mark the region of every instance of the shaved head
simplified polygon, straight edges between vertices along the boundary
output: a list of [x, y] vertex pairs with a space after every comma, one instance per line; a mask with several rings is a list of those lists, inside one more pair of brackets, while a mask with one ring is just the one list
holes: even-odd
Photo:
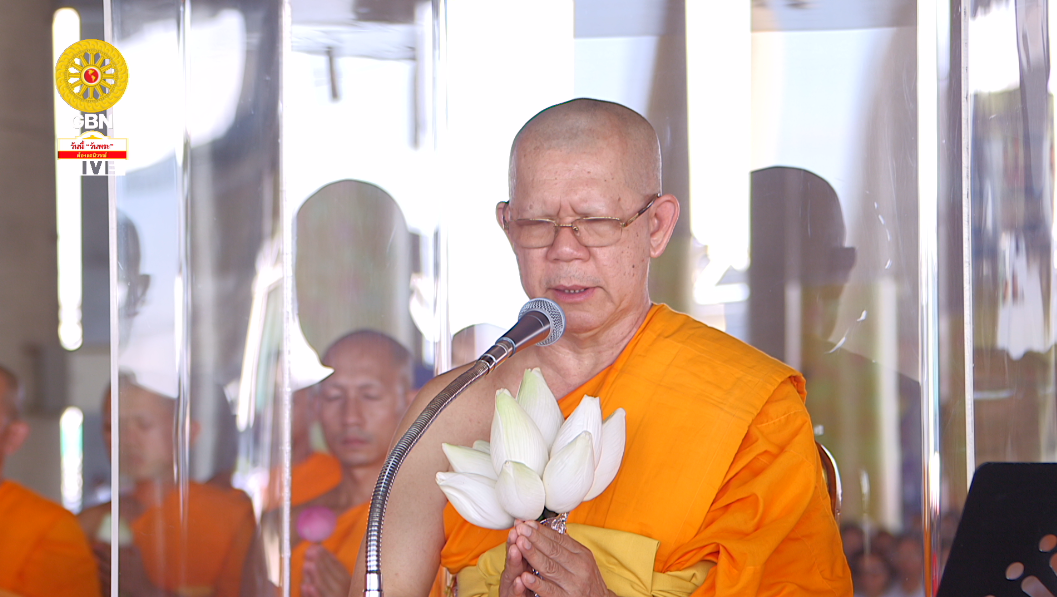
[[330, 452], [349, 470], [380, 465], [388, 453], [389, 444], [410, 401], [412, 384], [412, 354], [394, 339], [382, 333], [369, 330], [361, 330], [342, 337], [327, 350], [322, 360], [323, 364], [334, 369], [333, 373], [319, 384], [318, 401], [319, 421]]
[[661, 155], [657, 134], [648, 121], [636, 112], [619, 104], [598, 100], [581, 98], [550, 107], [537, 114], [524, 125], [515, 138], [511, 149], [509, 171], [509, 199], [513, 200], [521, 158], [549, 151], [573, 153], [595, 152], [601, 148], [619, 149], [623, 159], [623, 172], [628, 187], [639, 192], [644, 196], [660, 194], [661, 190]]
[[0, 404], [10, 420], [16, 420], [20, 418], [22, 397], [22, 389], [16, 375], [7, 368], [0, 366]]
[[400, 343], [386, 334], [372, 330], [359, 330], [347, 334], [332, 343], [322, 358], [324, 363], [329, 362], [337, 353], [358, 348], [373, 352], [379, 352], [385, 360], [387, 365], [397, 371], [400, 382], [404, 384], [404, 388], [409, 390], [412, 386], [413, 374], [413, 359], [411, 353]]

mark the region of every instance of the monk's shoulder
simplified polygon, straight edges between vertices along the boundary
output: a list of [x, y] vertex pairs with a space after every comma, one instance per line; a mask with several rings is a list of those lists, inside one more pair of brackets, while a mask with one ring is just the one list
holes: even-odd
[[4, 491], [0, 495], [0, 511], [4, 511], [4, 519], [17, 523], [22, 522], [39, 525], [63, 519], [75, 520], [75, 516], [60, 505], [13, 481], [7, 480], [3, 482]]
[[799, 377], [799, 373], [793, 368], [758, 349], [722, 331], [707, 325], [685, 314], [674, 311], [665, 305], [660, 305], [653, 342], [667, 345], [674, 365], [691, 369], [705, 375], [727, 377], [734, 379], [763, 381], [771, 388], [792, 377]]
[[[23, 542], [38, 540], [58, 536], [84, 542], [84, 533], [75, 515], [58, 504], [15, 482], [6, 479], [3, 483], [0, 493], [0, 520], [4, 520], [11, 536], [18, 535]], [[11, 532], [14, 527], [20, 527], [22, 532]]]
[[192, 482], [188, 485], [189, 503], [192, 508], [209, 509], [216, 517], [233, 518], [241, 517], [247, 514], [252, 516], [253, 512], [252, 500], [242, 490], [205, 483]]
[[[445, 408], [441, 416], [437, 418], [431, 430], [442, 432], [443, 441], [462, 444], [487, 436], [487, 431], [490, 427], [494, 406], [495, 392], [501, 387], [509, 387], [509, 382], [502, 374], [510, 371], [498, 369], [470, 386]], [[400, 433], [406, 430], [411, 424], [426, 408], [432, 400], [463, 373], [470, 369], [471, 365], [465, 365], [453, 369], [436, 377], [425, 385], [417, 394], [400, 427]], [[516, 383], [510, 390], [516, 392]]]

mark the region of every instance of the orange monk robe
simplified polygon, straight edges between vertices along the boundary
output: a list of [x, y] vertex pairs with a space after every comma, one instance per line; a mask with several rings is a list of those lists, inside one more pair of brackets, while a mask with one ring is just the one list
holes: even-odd
[[101, 589], [94, 556], [75, 516], [60, 506], [11, 481], [3, 481], [0, 485], [0, 595], [6, 591], [22, 597], [53, 597], [58, 595], [77, 597], [99, 597]]
[[[654, 305], [637, 334], [614, 363], [559, 402], [568, 417], [585, 394], [600, 397], [604, 418], [621, 406], [627, 411], [627, 443], [622, 466], [613, 483], [598, 497], [571, 511], [568, 521], [638, 534], [661, 542], [653, 565], [656, 572], [682, 571], [703, 560], [716, 563], [694, 595], [852, 595], [850, 571], [842, 551], [838, 527], [830, 511], [811, 424], [805, 405], [804, 380], [796, 371], [737, 340], [662, 305]], [[483, 530], [464, 521], [449, 504], [445, 514], [446, 540], [441, 563], [454, 573], [475, 563], [482, 553], [505, 542], [507, 531]]]
[[[354, 570], [359, 550], [366, 532], [370, 507], [370, 501], [348, 510], [339, 517], [333, 534], [320, 544], [334, 555], [350, 572]], [[304, 574], [303, 570], [307, 550], [314, 543], [303, 541], [294, 547], [291, 556], [291, 597], [300, 597]], [[430, 593], [430, 597], [444, 597], [443, 571], [441, 571]]]
[[[342, 474], [340, 462], [332, 455], [321, 452], [314, 452], [307, 459], [293, 466], [291, 470], [291, 507], [302, 505], [321, 496], [334, 489], [340, 482]], [[266, 511], [278, 508], [281, 504], [281, 474], [276, 468], [268, 488], [268, 498], [264, 510]]]
[[[320, 544], [334, 555], [350, 572], [354, 569], [361, 543], [366, 532], [370, 502], [366, 502], [348, 510], [338, 517], [334, 533]], [[307, 541], [302, 541], [293, 550], [291, 556], [291, 597], [300, 597], [302, 581], [304, 576], [303, 570], [307, 549], [315, 544]]]
[[250, 499], [241, 491], [191, 482], [182, 500], [180, 491], [172, 491], [161, 505], [151, 508], [130, 524], [134, 543], [139, 549], [149, 578], [155, 586], [184, 596], [239, 597], [243, 567], [256, 531], [256, 522]]
[[325, 494], [338, 486], [342, 477], [341, 463], [332, 455], [320, 452], [314, 452], [311, 456], [304, 461], [292, 467], [291, 474], [291, 506], [301, 505]]

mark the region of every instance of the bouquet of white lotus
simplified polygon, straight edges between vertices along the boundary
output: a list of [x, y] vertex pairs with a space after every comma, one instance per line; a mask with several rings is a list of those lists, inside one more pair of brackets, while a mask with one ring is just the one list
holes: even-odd
[[599, 398], [586, 396], [566, 421], [539, 368], [526, 370], [516, 399], [504, 388], [497, 392], [490, 442], [476, 441], [472, 448], [443, 443], [443, 449], [454, 471], [437, 473], [437, 483], [456, 509], [468, 522], [484, 528], [503, 529], [511, 527], [515, 519], [536, 520], [547, 510], [553, 513], [567, 513], [582, 503], [600, 495], [614, 479], [622, 461], [625, 445], [625, 411], [621, 407], [603, 422]]

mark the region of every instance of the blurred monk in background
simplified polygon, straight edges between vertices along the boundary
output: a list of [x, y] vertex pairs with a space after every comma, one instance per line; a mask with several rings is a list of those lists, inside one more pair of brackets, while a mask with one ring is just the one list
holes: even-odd
[[[110, 557], [111, 543], [119, 544], [120, 593], [132, 597], [178, 594], [187, 596], [232, 597], [253, 592], [243, 586], [243, 569], [256, 534], [256, 523], [251, 502], [242, 491], [191, 481], [178, 484], [176, 455], [177, 435], [177, 402], [139, 385], [131, 375], [122, 375], [119, 383], [120, 471], [134, 483], [131, 490], [121, 495], [119, 503], [119, 536], [113, 539], [111, 531], [111, 503], [101, 504], [80, 514], [81, 525], [92, 539], [104, 592], [109, 595], [111, 580]], [[108, 389], [103, 404], [103, 433], [108, 449], [112, 450], [110, 421], [111, 393]], [[199, 424], [192, 420], [187, 431], [192, 445], [199, 434]]]
[[100, 588], [90, 547], [74, 515], [63, 508], [3, 476], [3, 468], [6, 458], [17, 452], [29, 434], [30, 429], [20, 414], [22, 392], [16, 376], [6, 368], [0, 366], [0, 595], [23, 597], [99, 597]]
[[[291, 403], [291, 507], [295, 507], [317, 498], [337, 487], [342, 477], [342, 468], [340, 462], [332, 454], [315, 450], [312, 444], [312, 428], [317, 419], [317, 405], [312, 395], [318, 390], [318, 386], [310, 386], [293, 391]], [[265, 511], [272, 511], [281, 507], [281, 474], [277, 468], [269, 484], [269, 490]]]
[[413, 359], [411, 354], [397, 341], [380, 332], [360, 330], [338, 339], [324, 354], [323, 363], [335, 372], [315, 387], [310, 398], [316, 409], [328, 448], [341, 464], [341, 479], [335, 488], [291, 510], [291, 596], [296, 597], [347, 597], [351, 584], [351, 574], [366, 527], [372, 492], [388, 451], [393, 434], [411, 399]]

